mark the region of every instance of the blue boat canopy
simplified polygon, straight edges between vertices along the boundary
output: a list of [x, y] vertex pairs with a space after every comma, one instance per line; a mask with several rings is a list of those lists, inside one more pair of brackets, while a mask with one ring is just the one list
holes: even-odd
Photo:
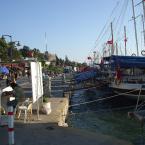
[[89, 79], [94, 78], [96, 77], [97, 73], [95, 70], [91, 70], [89, 71], [83, 72], [76, 74], [74, 78], [76, 82], [77, 83], [81, 83], [79, 82], [85, 81]]
[[118, 66], [122, 68], [145, 68], [145, 57], [139, 56], [117, 56], [113, 55], [107, 58], [105, 59], [110, 62], [111, 68], [117, 67]]

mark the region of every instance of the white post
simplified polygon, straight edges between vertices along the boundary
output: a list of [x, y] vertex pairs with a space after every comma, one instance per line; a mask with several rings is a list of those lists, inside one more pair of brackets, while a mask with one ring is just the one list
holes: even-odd
[[14, 117], [13, 106], [8, 106], [8, 137], [9, 145], [14, 145]]

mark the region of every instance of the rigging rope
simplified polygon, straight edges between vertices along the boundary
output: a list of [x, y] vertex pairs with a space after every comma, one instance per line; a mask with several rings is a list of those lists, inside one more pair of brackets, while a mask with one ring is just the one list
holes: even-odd
[[[88, 54], [90, 55], [90, 54], [98, 45], [100, 41], [99, 41], [101, 37], [101, 40], [103, 36], [101, 35], [104, 34], [104, 33], [106, 26], [108, 30], [107, 24], [108, 25], [109, 22], [110, 24], [110, 20], [111, 20], [114, 13], [118, 6], [119, 6], [120, 2], [118, 0], [110, 15], [102, 29], [100, 33], [99, 34], [99, 35], [95, 41], [95, 45], [90, 51]], [[87, 60], [88, 55], [86, 58]]]

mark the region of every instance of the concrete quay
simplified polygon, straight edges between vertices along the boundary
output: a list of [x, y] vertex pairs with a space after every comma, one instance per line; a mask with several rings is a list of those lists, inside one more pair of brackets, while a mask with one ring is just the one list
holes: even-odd
[[[67, 116], [69, 98], [68, 97], [64, 97], [60, 95], [59, 97], [55, 97], [55, 92], [57, 92], [57, 87], [54, 87], [56, 90], [53, 90], [53, 94], [54, 95], [49, 98], [49, 102], [51, 102], [51, 106], [52, 112], [48, 115], [46, 115], [40, 112], [39, 116], [37, 116], [37, 112], [35, 111], [34, 111], [32, 116], [32, 120], [28, 121], [24, 123], [23, 115], [20, 120], [15, 120], [14, 131], [15, 129], [15, 145], [67, 145], [132, 145], [131, 143], [111, 136], [101, 134], [101, 133], [97, 132], [94, 133], [78, 129], [67, 127], [66, 128], [65, 120]], [[8, 131], [7, 126], [3, 126], [5, 127], [0, 127], [0, 145], [8, 145]], [[33, 93], [29, 90], [31, 90], [30, 86], [31, 86], [29, 82], [25, 80], [23, 80], [21, 84], [27, 94], [28, 90], [30, 94], [31, 93]], [[40, 105], [40, 111], [41, 109], [41, 103]], [[61, 82], [60, 85], [62, 85]]]
[[[33, 113], [31, 119], [26, 122], [28, 123], [32, 123], [30, 124], [37, 123], [48, 123], [53, 124], [59, 126], [67, 127], [67, 125], [65, 121], [67, 116], [69, 104], [68, 98], [50, 98], [49, 101], [51, 104], [51, 113], [47, 115], [42, 112], [42, 106], [40, 106], [40, 110], [38, 115], [37, 112], [37, 110], [33, 110]], [[18, 120], [16, 118], [15, 122], [18, 123], [23, 123], [24, 121], [24, 116], [20, 116], [22, 117]]]
[[[82, 130], [71, 128], [67, 127], [69, 128], [59, 127], [51, 124], [45, 123], [40, 123], [41, 121], [37, 124], [38, 123], [32, 124], [26, 124], [16, 123], [15, 126], [15, 145], [60, 145], [132, 145], [131, 143], [105, 135], [103, 135], [99, 133], [95, 133], [87, 132]], [[7, 127], [2, 127], [4, 128], [0, 128], [0, 145], [8, 145], [8, 136]]]

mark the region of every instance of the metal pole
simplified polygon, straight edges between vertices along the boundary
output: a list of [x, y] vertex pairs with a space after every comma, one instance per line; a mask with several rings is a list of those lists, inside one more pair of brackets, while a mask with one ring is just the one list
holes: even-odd
[[137, 35], [136, 22], [135, 13], [134, 4], [134, 0], [132, 0], [132, 6], [133, 14], [134, 26], [135, 32], [136, 46], [137, 52], [137, 56], [139, 56], [138, 43]]

